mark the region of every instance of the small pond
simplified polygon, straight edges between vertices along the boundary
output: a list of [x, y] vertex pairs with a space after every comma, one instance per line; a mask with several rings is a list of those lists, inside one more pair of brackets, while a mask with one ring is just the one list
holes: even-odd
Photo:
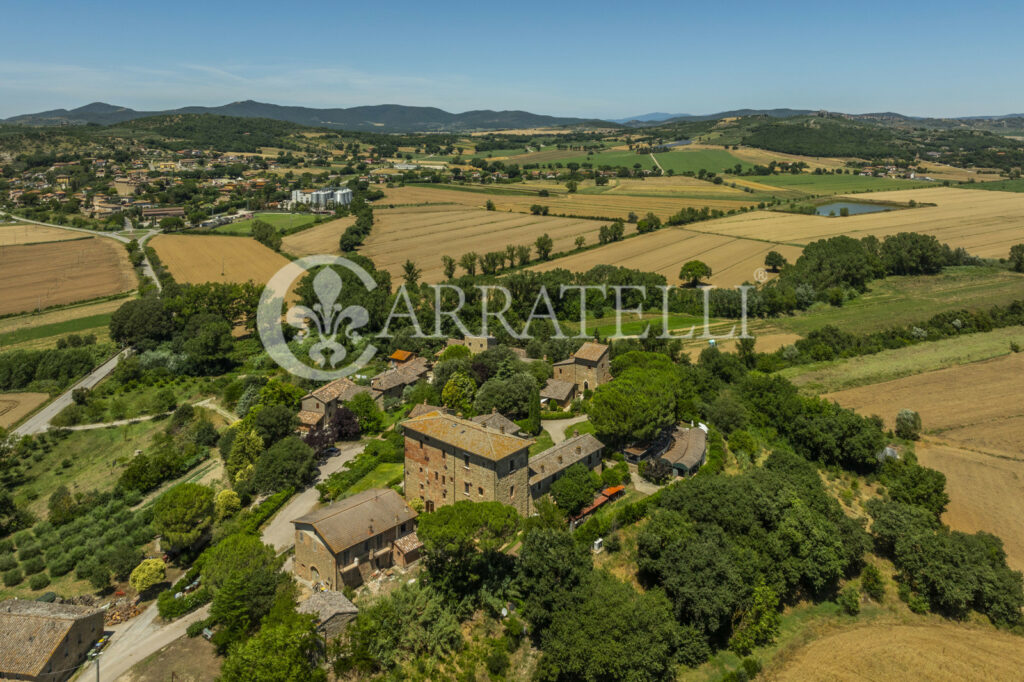
[[840, 216], [844, 208], [848, 210], [848, 215], [854, 215], [886, 211], [894, 210], [895, 207], [877, 204], [860, 203], [852, 202], [834, 202], [822, 205], [816, 207], [815, 214], [823, 216], [829, 216], [831, 215]]

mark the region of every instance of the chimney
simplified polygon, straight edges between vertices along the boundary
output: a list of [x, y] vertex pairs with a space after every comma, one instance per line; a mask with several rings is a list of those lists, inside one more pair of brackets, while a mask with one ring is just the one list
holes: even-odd
[[502, 424], [499, 426], [499, 430], [502, 435], [506, 434], [505, 433], [505, 426], [506, 425]]
[[581, 454], [582, 450], [581, 445], [577, 444], [575, 448], [575, 451], [577, 455]]

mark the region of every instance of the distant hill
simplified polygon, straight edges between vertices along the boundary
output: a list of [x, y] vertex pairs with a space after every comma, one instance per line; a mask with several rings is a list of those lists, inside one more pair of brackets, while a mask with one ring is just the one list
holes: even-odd
[[673, 114], [661, 112], [654, 112], [650, 113], [617, 119], [608, 119], [612, 122], [622, 124], [638, 123], [659, 122], [679, 118], [687, 118], [691, 116], [690, 114], [683, 114], [681, 113]]
[[586, 119], [540, 115], [524, 111], [503, 111], [481, 110], [453, 113], [431, 107], [414, 107], [395, 104], [325, 109], [269, 104], [249, 100], [216, 107], [201, 107], [195, 106], [163, 111], [140, 111], [98, 102], [74, 109], [59, 109], [7, 118], [4, 123], [42, 126], [94, 124], [107, 125], [153, 116], [181, 114], [210, 114], [248, 118], [264, 118], [310, 126], [359, 131], [392, 132], [421, 132], [489, 130], [575, 125], [593, 122]]

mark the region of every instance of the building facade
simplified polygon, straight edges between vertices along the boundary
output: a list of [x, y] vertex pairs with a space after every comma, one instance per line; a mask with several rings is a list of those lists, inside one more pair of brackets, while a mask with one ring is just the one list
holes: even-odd
[[104, 627], [104, 612], [97, 608], [68, 604], [48, 603], [26, 600], [10, 599], [0, 603], [0, 679], [60, 681], [70, 678], [97, 640], [102, 636]]
[[551, 486], [567, 469], [577, 463], [582, 463], [592, 470], [599, 470], [602, 463], [603, 444], [591, 434], [581, 434], [557, 444], [529, 460], [531, 505], [531, 514], [533, 510], [533, 505], [537, 499], [550, 492]]
[[610, 365], [610, 353], [607, 345], [590, 342], [586, 342], [572, 355], [568, 359], [553, 364], [553, 380], [560, 382], [567, 382], [575, 385], [577, 394], [593, 389], [611, 380]]
[[309, 205], [313, 208], [325, 209], [334, 206], [348, 205], [352, 201], [353, 195], [352, 190], [345, 188], [325, 188], [318, 190], [293, 190], [291, 194], [291, 200], [296, 203]]
[[340, 590], [344, 585], [359, 586], [376, 571], [396, 565], [405, 566], [417, 559], [421, 545], [415, 534], [416, 513], [397, 492], [391, 489], [370, 489], [344, 499], [292, 521], [295, 528], [295, 550], [293, 571], [297, 577], [313, 584], [322, 584], [331, 590]]
[[524, 516], [529, 513], [531, 506], [528, 487], [528, 450], [533, 441], [501, 432], [459, 417], [439, 412], [430, 412], [402, 423], [405, 440], [405, 494], [408, 499], [419, 498], [428, 512], [460, 500], [481, 501], [497, 501], [513, 507]]

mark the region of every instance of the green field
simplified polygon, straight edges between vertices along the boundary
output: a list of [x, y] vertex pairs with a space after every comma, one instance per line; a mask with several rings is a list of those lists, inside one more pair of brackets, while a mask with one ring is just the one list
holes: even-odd
[[942, 311], [963, 309], [972, 310], [985, 309], [997, 305], [1005, 305], [1015, 300], [1024, 300], [1024, 276], [995, 267], [985, 266], [966, 266], [945, 269], [940, 275], [892, 277], [870, 283], [871, 290], [838, 308], [818, 303], [805, 313], [773, 320], [774, 324], [786, 331], [802, 335], [826, 325], [834, 325], [845, 331], [856, 333], [864, 333], [926, 320]]
[[1019, 326], [972, 334], [930, 342], [924, 342], [903, 348], [882, 351], [876, 354], [832, 361], [820, 362], [788, 368], [778, 373], [808, 392], [826, 393], [893, 380], [934, 370], [981, 361], [1009, 354], [1011, 341], [1024, 346], [1024, 331]]
[[995, 191], [1020, 192], [1024, 192], [1024, 178], [1018, 178], [989, 182], [984, 182], [964, 183], [956, 186], [959, 188], [966, 189], [975, 189]]
[[75, 333], [81, 333], [104, 328], [109, 325], [112, 313], [103, 313], [95, 315], [51, 324], [38, 326], [0, 334], [0, 348], [35, 340]]
[[280, 231], [287, 233], [312, 224], [315, 220], [316, 216], [309, 214], [258, 213], [255, 218], [217, 227], [214, 231], [221, 234], [246, 235], [251, 234], [252, 225], [255, 220], [263, 221], [275, 227]]
[[[640, 334], [646, 326], [650, 325], [649, 335], [661, 334], [663, 317], [661, 313], [653, 314], [644, 314], [640, 320], [635, 314], [623, 313], [622, 318], [622, 332], [625, 337]], [[683, 333], [688, 332], [691, 326], [696, 325], [699, 334], [704, 319], [695, 316], [674, 314], [669, 314], [668, 319], [668, 325], [669, 331]], [[590, 319], [587, 324], [587, 331], [591, 336], [596, 332], [604, 339], [617, 333], [615, 316], [611, 316], [600, 319]], [[578, 322], [562, 321], [563, 333], [578, 333]]]
[[833, 194], [896, 190], [935, 186], [933, 182], [887, 178], [865, 177], [857, 175], [842, 175], [802, 173], [798, 175], [783, 174], [764, 176], [748, 176], [751, 181], [777, 187], [781, 189], [808, 194]]
[[[750, 164], [742, 161], [725, 150], [701, 149], [697, 150], [671, 151], [655, 154], [658, 164], [666, 171], [671, 170], [677, 173], [691, 172], [696, 173], [703, 169], [720, 173], [726, 169], [734, 168], [738, 164], [745, 169], [751, 168]], [[618, 150], [603, 152], [589, 156], [581, 154], [564, 158], [561, 162], [592, 163], [595, 168], [606, 165], [615, 167], [622, 166], [632, 169], [637, 163], [642, 168], [654, 170], [656, 166], [651, 154], [640, 154], [630, 151]]]

